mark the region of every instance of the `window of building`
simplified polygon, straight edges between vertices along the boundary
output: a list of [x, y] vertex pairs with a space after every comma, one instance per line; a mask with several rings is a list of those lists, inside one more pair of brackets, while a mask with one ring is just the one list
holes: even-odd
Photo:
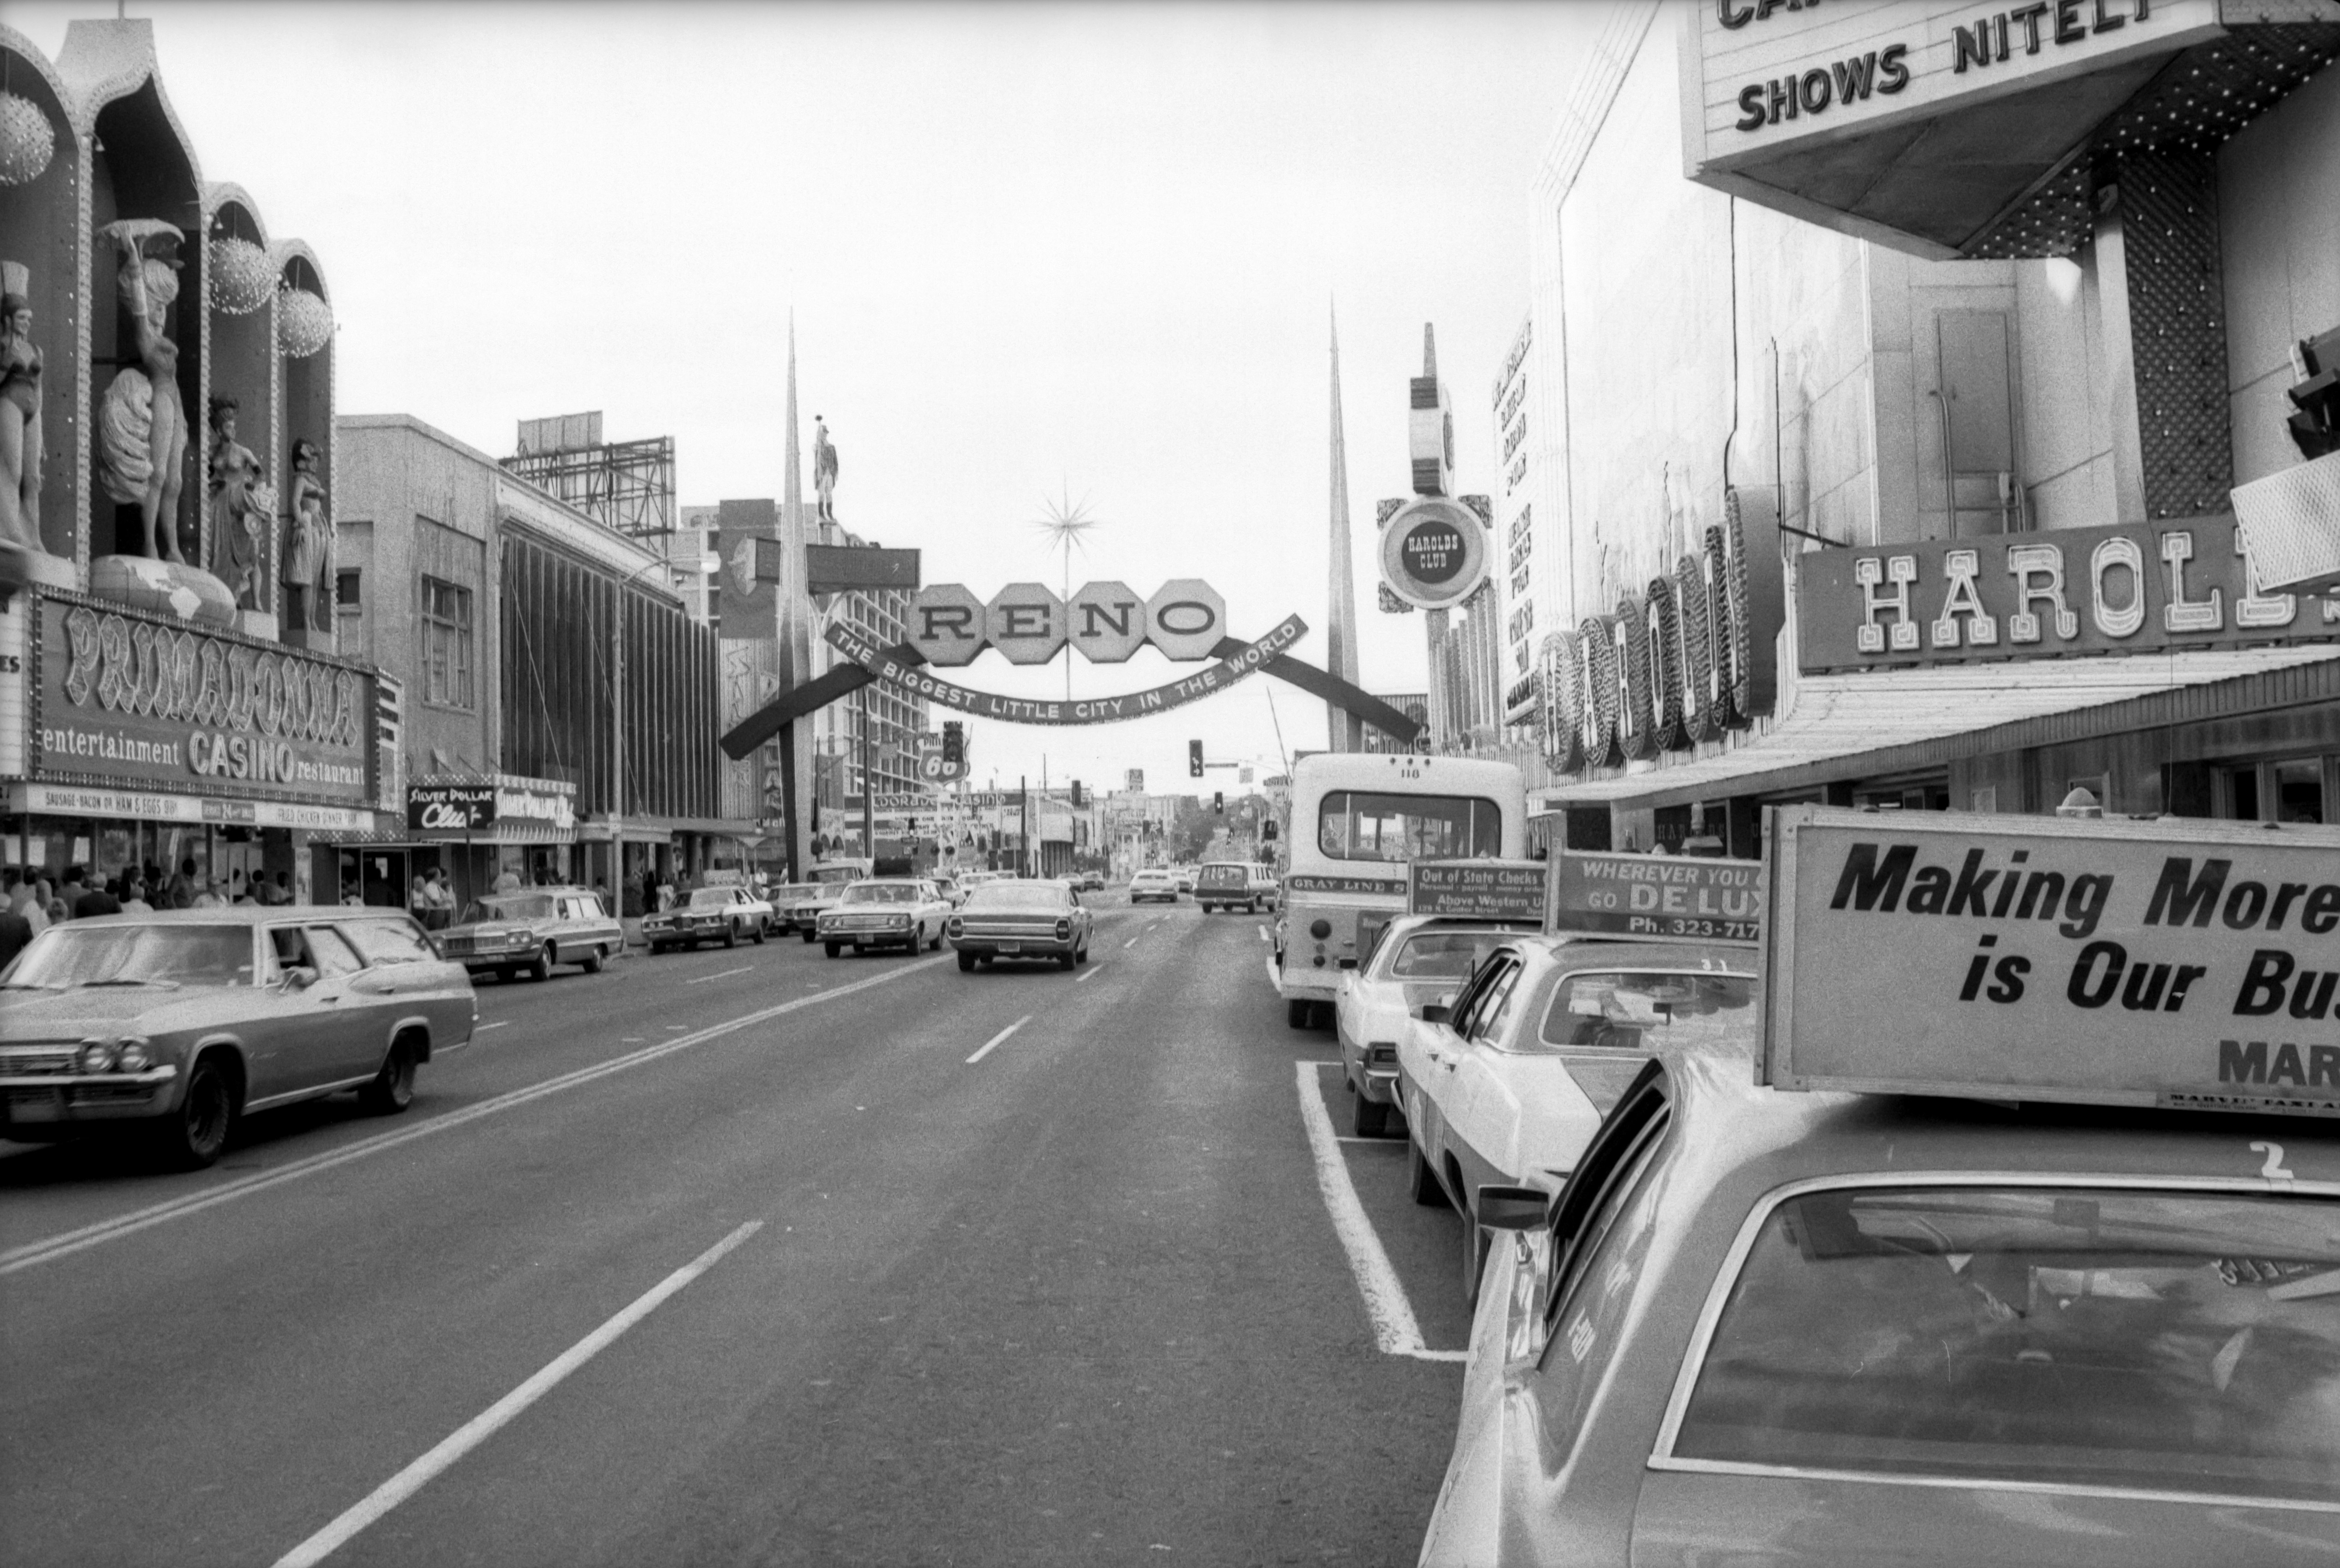
[[354, 615], [362, 612], [362, 574], [360, 569], [342, 569], [336, 571], [335, 589], [335, 600], [338, 612], [347, 615]]
[[426, 702], [465, 709], [474, 707], [472, 630], [472, 598], [471, 590], [425, 575], [421, 580], [421, 617], [423, 696]]

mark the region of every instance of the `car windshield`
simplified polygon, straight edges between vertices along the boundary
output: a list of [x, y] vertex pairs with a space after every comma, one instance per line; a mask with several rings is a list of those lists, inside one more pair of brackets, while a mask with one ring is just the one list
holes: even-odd
[[1514, 938], [1517, 932], [1490, 931], [1423, 931], [1408, 938], [1393, 958], [1387, 974], [1395, 978], [1436, 979], [1462, 978], [1470, 975], [1493, 948]]
[[1198, 874], [1198, 885], [1241, 888], [1248, 882], [1248, 873], [1244, 867], [1238, 865], [1212, 865], [1202, 868]]
[[1064, 908], [1069, 907], [1070, 898], [1062, 888], [1046, 884], [1002, 882], [984, 886], [972, 892], [964, 909], [972, 912], [995, 909]]
[[781, 885], [772, 888], [769, 896], [774, 902], [796, 899], [814, 895], [821, 889], [818, 884], [800, 883]]
[[1832, 1190], [1790, 1198], [1766, 1218], [1717, 1325], [1674, 1445], [1677, 1456], [1811, 1469], [2141, 1488], [2340, 1503], [2340, 1201], [2197, 1192], [1978, 1186]]
[[1541, 1045], [1552, 1047], [1597, 1047], [1640, 1050], [1674, 1045], [1753, 1045], [1760, 1029], [1751, 978], [1717, 973], [1611, 971], [1569, 975], [1555, 987], [1541, 1028]]
[[550, 918], [553, 913], [553, 900], [545, 895], [508, 895], [475, 899], [466, 907], [460, 923], [467, 924], [491, 920], [530, 920]]
[[26, 948], [1, 981], [7, 987], [57, 989], [91, 985], [244, 986], [253, 978], [252, 930], [246, 926], [74, 924], [46, 930]]
[[849, 888], [844, 895], [843, 902], [860, 904], [894, 904], [917, 902], [920, 891], [915, 885], [893, 883], [863, 883]]
[[1325, 856], [1337, 859], [1398, 862], [1419, 858], [1491, 857], [1500, 852], [1502, 819], [1500, 809], [1488, 799], [1332, 791], [1324, 796], [1319, 812], [1319, 848]]
[[726, 888], [695, 889], [690, 898], [690, 906], [694, 908], [727, 907], [734, 902], [733, 888]]

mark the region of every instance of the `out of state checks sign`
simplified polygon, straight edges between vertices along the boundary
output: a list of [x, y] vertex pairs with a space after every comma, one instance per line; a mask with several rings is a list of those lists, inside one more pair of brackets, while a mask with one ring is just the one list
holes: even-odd
[[1106, 723], [1140, 718], [1176, 708], [1228, 689], [1294, 647], [1306, 631], [1305, 623], [1295, 614], [1228, 657], [1212, 664], [1195, 674], [1157, 688], [1128, 694], [1070, 700], [1026, 699], [978, 691], [942, 679], [845, 623], [832, 623], [825, 638], [849, 660], [878, 679], [929, 700], [975, 716], [1020, 723], [1069, 725]]
[[2340, 1116], [2340, 829], [2207, 821], [2077, 820], [1941, 813], [1862, 813], [1813, 806], [1772, 809], [1764, 1074], [1777, 1087]]

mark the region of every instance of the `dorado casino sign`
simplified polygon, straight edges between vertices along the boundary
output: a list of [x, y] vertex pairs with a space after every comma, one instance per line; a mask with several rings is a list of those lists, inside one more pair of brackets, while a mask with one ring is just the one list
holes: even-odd
[[1783, 620], [1784, 579], [1776, 546], [1776, 521], [1767, 515], [1745, 520], [1733, 495], [1724, 522], [1707, 528], [1701, 551], [1682, 556], [1671, 572], [1652, 576], [1642, 591], [1622, 593], [1612, 611], [1586, 617], [1573, 629], [1546, 636], [1541, 652], [1542, 731], [1548, 765], [1564, 774], [1643, 759], [1720, 738], [1725, 729], [1743, 728], [1772, 707], [1776, 680], [1774, 640]]
[[153, 785], [196, 793], [361, 804], [366, 800], [373, 711], [372, 680], [351, 667], [233, 635], [183, 627], [74, 595], [39, 594], [33, 685], [39, 703], [28, 725], [34, 776], [64, 782]]

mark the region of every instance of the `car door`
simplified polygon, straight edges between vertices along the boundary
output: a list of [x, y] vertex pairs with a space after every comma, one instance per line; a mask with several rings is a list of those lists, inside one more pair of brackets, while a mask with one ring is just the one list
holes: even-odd
[[352, 989], [352, 982], [365, 967], [346, 940], [330, 928], [290, 922], [265, 927], [263, 939], [265, 1034], [255, 1045], [250, 1102], [257, 1103], [295, 1095], [356, 1076], [366, 1046], [367, 1000]]
[[1504, 950], [1494, 955], [1457, 997], [1453, 1016], [1445, 1022], [1415, 1021], [1408, 1044], [1414, 1059], [1408, 1075], [1415, 1094], [1406, 1106], [1406, 1116], [1424, 1157], [1443, 1179], [1447, 1155], [1456, 1147], [1450, 1122], [1456, 1092], [1455, 1077], [1470, 1035], [1491, 1005], [1516, 980], [1519, 963], [1517, 955]]
[[1456, 1196], [1467, 1206], [1477, 1186], [1490, 1182], [1509, 1183], [1520, 1176], [1504, 1163], [1513, 1141], [1510, 1134], [1516, 1118], [1517, 1094], [1506, 1081], [1510, 1064], [1502, 1047], [1522, 1009], [1527, 990], [1523, 961], [1507, 955], [1507, 968], [1482, 992], [1466, 1030], [1461, 1030], [1442, 1107], [1448, 1147], [1462, 1172], [1463, 1190]]

